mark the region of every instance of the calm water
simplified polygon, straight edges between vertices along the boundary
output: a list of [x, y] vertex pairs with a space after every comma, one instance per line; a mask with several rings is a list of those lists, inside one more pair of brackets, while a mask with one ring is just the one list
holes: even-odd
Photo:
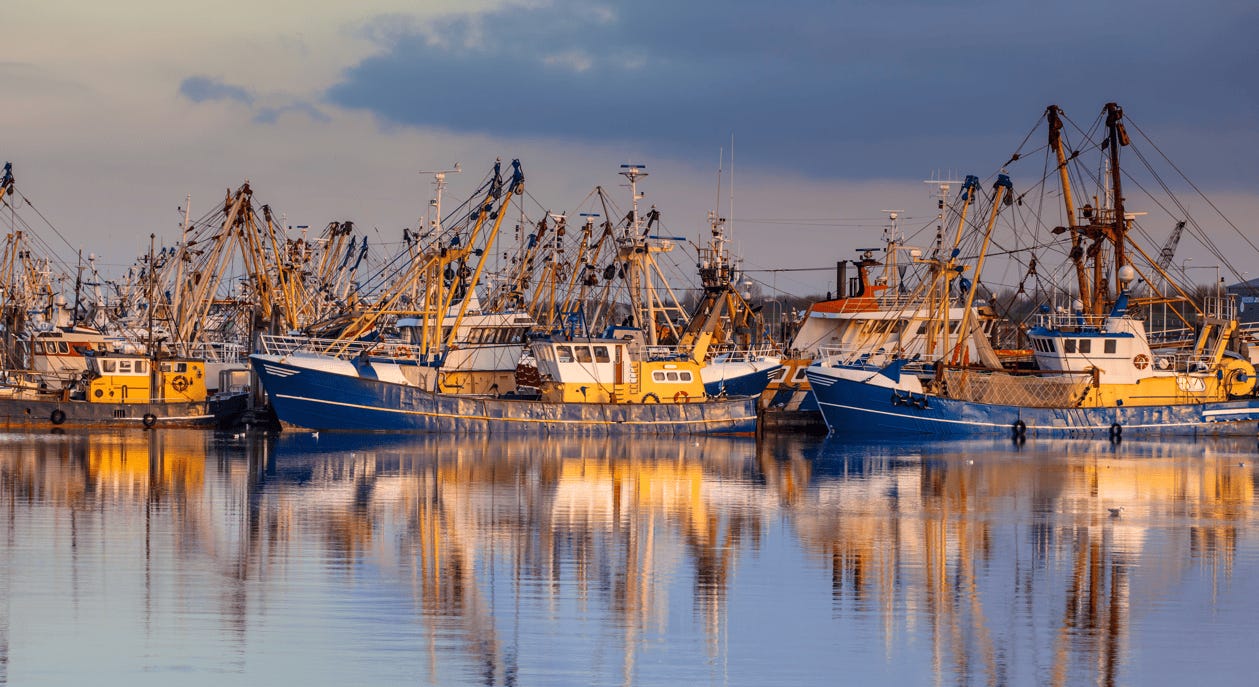
[[297, 434], [273, 437], [161, 431], [110, 435], [0, 435], [0, 684], [250, 685], [453, 684], [587, 685], [728, 684], [1252, 684], [1259, 637], [1259, 537], [1256, 533], [1254, 443], [1053, 442], [854, 445], [817, 441], [436, 440]]

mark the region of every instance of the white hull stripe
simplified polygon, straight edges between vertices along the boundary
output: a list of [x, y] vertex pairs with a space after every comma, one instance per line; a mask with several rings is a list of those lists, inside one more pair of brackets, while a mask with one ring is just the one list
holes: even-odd
[[1254, 414], [1259, 415], [1259, 408], [1235, 408], [1231, 409], [1216, 409], [1203, 411], [1203, 415], [1206, 417], [1210, 417], [1222, 415]]
[[482, 415], [469, 415], [420, 411], [356, 404], [282, 394], [274, 394], [278, 398], [350, 408], [407, 415], [414, 415], [439, 418], [453, 418], [507, 422], [549, 424], [581, 424], [626, 425], [685, 424], [724, 424], [756, 420], [756, 415], [718, 419], [674, 420], [663, 422], [637, 421], [633, 420], [621, 421], [593, 420], [571, 420], [540, 418], [523, 418], [497, 417]]
[[298, 370], [291, 369], [272, 366], [264, 363], [263, 368], [269, 373], [278, 377], [284, 378], [299, 374]]
[[[903, 414], [819, 401], [819, 405], [841, 408], [854, 411], [890, 416], [914, 420], [920, 422], [930, 422], [974, 426], [1008, 428], [1008, 424], [913, 416]], [[1076, 431], [1089, 430], [1108, 430], [1111, 425], [1085, 425], [1079, 426], [1035, 425], [1027, 424], [1026, 429], [1032, 430]], [[1218, 423], [1203, 421], [1175, 422], [1140, 424], [1120, 424], [1125, 429], [1188, 426], [1205, 426]], [[1259, 414], [1259, 409], [1226, 409], [1214, 411], [1204, 411], [1204, 415], [1212, 413], [1221, 414], [1254, 413]], [[1259, 418], [1239, 421], [1259, 421]]]

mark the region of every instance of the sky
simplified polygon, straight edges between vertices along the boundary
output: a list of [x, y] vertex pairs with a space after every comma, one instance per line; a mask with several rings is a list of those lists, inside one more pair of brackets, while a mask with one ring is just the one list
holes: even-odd
[[[0, 21], [0, 158], [14, 162], [19, 188], [67, 240], [56, 245], [98, 253], [105, 271], [145, 251], [149, 233], [173, 243], [187, 195], [195, 218], [245, 180], [292, 225], [352, 220], [384, 249], [423, 215], [433, 190], [422, 170], [447, 169], [458, 161], [466, 173], [451, 179], [450, 198], [469, 195], [496, 158], [523, 160], [529, 194], [548, 210], [573, 210], [600, 183], [624, 203], [619, 164], [647, 164], [646, 200], [659, 208], [671, 233], [699, 237], [717, 200], [718, 157], [735, 179], [725, 178], [720, 201], [748, 270], [826, 267], [879, 240], [886, 209], [900, 209], [904, 229], [932, 225], [936, 207], [924, 179], [973, 173], [987, 179], [1009, 158], [1051, 102], [1086, 129], [1111, 100], [1252, 240], [1259, 242], [1252, 220], [1259, 210], [1259, 134], [1258, 46], [1259, 6], [1239, 1], [1018, 2], [897, 0], [672, 2], [371, 0], [346, 4], [283, 0], [214, 2], [10, 0]], [[832, 271], [752, 273], [772, 288], [802, 296], [833, 288]], [[1233, 229], [1208, 214], [1198, 219], [1230, 255], [1256, 254]], [[1177, 257], [1196, 266], [1219, 262], [1187, 239]], [[1161, 238], [1172, 224], [1151, 218], [1150, 234]], [[1209, 209], [1200, 198], [1189, 203], [1194, 212]]]

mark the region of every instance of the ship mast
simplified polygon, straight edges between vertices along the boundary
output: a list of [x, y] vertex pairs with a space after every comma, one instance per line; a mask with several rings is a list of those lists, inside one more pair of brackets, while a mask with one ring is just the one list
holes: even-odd
[[[644, 276], [641, 261], [636, 259], [629, 259], [629, 294], [632, 312], [635, 319], [634, 325], [644, 329], [649, 345], [656, 345], [658, 341], [655, 324], [653, 301], [649, 293], [645, 309], [642, 302], [641, 293]], [[619, 173], [628, 179], [631, 192], [631, 211], [622, 251], [627, 249], [633, 254], [625, 257], [633, 258], [646, 243], [642, 236], [641, 221], [637, 203], [645, 196], [637, 191], [637, 180], [648, 175], [643, 165], [623, 164]]]
[[1129, 140], [1121, 120], [1123, 116], [1122, 108], [1112, 101], [1105, 106], [1109, 153], [1111, 184], [1111, 191], [1113, 195], [1113, 231], [1112, 238], [1115, 248], [1114, 268], [1117, 288], [1122, 288], [1123, 281], [1119, 272], [1126, 264], [1125, 246], [1126, 242], [1127, 222], [1121, 185], [1121, 176], [1119, 153], [1119, 147], [1129, 145]]
[[[1084, 295], [1090, 292], [1089, 279], [1084, 260], [1085, 253], [1080, 228], [1075, 219], [1075, 208], [1067, 163], [1078, 155], [1074, 150], [1068, 158], [1065, 150], [1061, 134], [1063, 126], [1060, 115], [1063, 113], [1057, 105], [1050, 105], [1046, 110], [1049, 135], [1049, 144], [1054, 150], [1057, 160], [1057, 167], [1068, 226], [1064, 228], [1055, 229], [1054, 233], [1070, 232], [1071, 243], [1070, 258], [1076, 270], [1077, 285], [1082, 303], [1084, 302]], [[1085, 305], [1086, 313], [1092, 310], [1091, 300]]]

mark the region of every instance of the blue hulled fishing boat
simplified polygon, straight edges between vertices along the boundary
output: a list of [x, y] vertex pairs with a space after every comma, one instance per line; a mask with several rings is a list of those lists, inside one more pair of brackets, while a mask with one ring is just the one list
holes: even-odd
[[[933, 262], [935, 278], [922, 296], [946, 304], [954, 281], [962, 285], [966, 303], [960, 328], [937, 327], [947, 354], [929, 359], [899, 359], [875, 366], [867, 360], [822, 359], [805, 372], [831, 432], [848, 434], [966, 436], [987, 434], [1068, 436], [1099, 433], [1116, 439], [1125, 434], [1255, 434], [1259, 427], [1259, 400], [1255, 396], [1255, 366], [1231, 347], [1239, 327], [1232, 299], [1219, 295], [1193, 299], [1168, 275], [1168, 261], [1151, 260], [1139, 269], [1132, 255], [1146, 256], [1129, 234], [1137, 215], [1125, 212], [1118, 152], [1129, 144], [1121, 109], [1111, 102], [1104, 110], [1106, 137], [1094, 147], [1106, 152], [1106, 188], [1093, 198], [1106, 200], [1109, 207], [1074, 207], [1067, 169], [1074, 157], [1066, 155], [1059, 108], [1048, 108], [1049, 150], [1056, 153], [1069, 225], [1052, 231], [1071, 240], [1067, 248], [1078, 296], [1069, 310], [1045, 307], [1023, 334], [1034, 352], [1035, 370], [1006, 370], [981, 331], [970, 324], [970, 313], [999, 213], [1013, 195], [1013, 185], [1005, 174], [998, 175], [972, 281], [964, 283], [957, 242], [948, 259]], [[1195, 332], [1191, 347], [1177, 349], [1153, 348], [1146, 326], [1150, 308], [1158, 305], [1184, 308], [1168, 310]], [[974, 345], [979, 360], [966, 360], [962, 352], [967, 341]], [[1112, 297], [1108, 281], [1113, 274], [1116, 287]]]

